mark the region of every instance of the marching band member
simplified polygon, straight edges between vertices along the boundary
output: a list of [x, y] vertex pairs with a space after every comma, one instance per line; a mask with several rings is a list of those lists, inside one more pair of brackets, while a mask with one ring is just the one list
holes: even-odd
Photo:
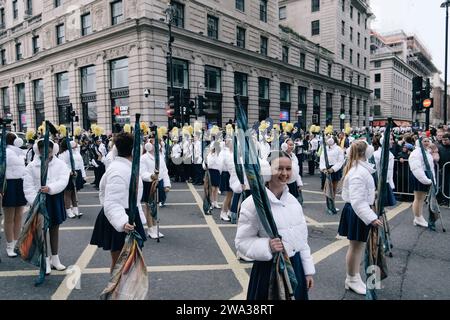
[[[70, 147], [72, 148], [72, 152], [75, 166], [75, 172], [71, 172], [71, 175], [76, 175], [76, 190], [74, 190], [74, 186], [70, 178], [68, 184], [64, 192], [64, 198], [65, 206], [68, 217], [72, 219], [83, 215], [83, 213], [80, 213], [78, 207], [78, 203], [75, 192], [81, 190], [83, 187], [85, 177], [86, 179], [86, 174], [82, 157], [78, 150], [79, 150], [78, 145], [75, 141], [70, 141]], [[60, 149], [60, 153], [57, 157], [65, 163], [70, 171], [72, 171], [71, 166], [70, 155], [66, 141], [64, 138], [61, 143]]]
[[283, 151], [291, 158], [292, 164], [292, 173], [290, 176], [288, 183], [289, 192], [297, 199], [299, 198], [303, 184], [301, 177], [299, 173], [299, 168], [298, 159], [293, 152], [295, 146], [293, 140], [289, 138], [282, 144], [281, 149]]
[[[387, 177], [387, 185], [385, 201], [384, 206], [393, 206], [396, 204], [396, 200], [393, 191], [395, 188], [393, 177], [394, 169], [394, 156], [390, 150], [389, 153], [389, 159]], [[380, 139], [376, 136], [372, 139], [372, 144], [375, 150], [373, 155], [375, 162], [375, 167], [377, 171], [378, 176], [382, 175], [381, 174], [381, 154], [382, 150], [381, 146], [383, 142], [383, 139], [379, 140]]]
[[296, 300], [308, 300], [308, 290], [312, 288], [314, 283], [313, 278], [315, 269], [308, 243], [308, 232], [305, 218], [300, 203], [290, 194], [287, 184], [292, 174], [292, 161], [290, 156], [283, 152], [275, 152], [269, 157], [272, 175], [268, 179], [266, 190], [273, 216], [279, 233], [282, 239], [278, 238], [273, 239], [269, 238], [259, 220], [254, 201], [252, 195], [242, 203], [235, 241], [236, 249], [247, 257], [255, 260], [251, 273], [247, 296], [247, 300], [267, 300], [273, 262], [273, 253], [285, 250], [290, 258], [298, 283], [297, 289], [294, 294]]
[[[134, 229], [139, 233], [143, 240], [147, 240], [143, 225], [147, 222], [139, 200], [137, 204], [139, 214], [136, 215], [134, 225], [130, 225], [128, 216], [129, 210], [128, 206], [129, 188], [131, 178], [132, 160], [132, 156], [134, 137], [129, 133], [122, 132], [117, 134], [114, 139], [114, 143], [117, 149], [117, 156], [108, 168], [101, 180], [99, 196], [100, 202], [103, 207], [96, 219], [94, 230], [91, 239], [90, 243], [111, 252], [111, 272], [115, 264], [124, 245], [126, 234]], [[143, 189], [142, 180], [138, 178], [137, 199], [142, 199]]]
[[[412, 209], [415, 216], [413, 222], [414, 226], [428, 227], [428, 223], [423, 216], [423, 206], [428, 192], [433, 181], [427, 177], [425, 173], [426, 169], [421, 149], [419, 146], [417, 141], [415, 150], [411, 152], [409, 159], [409, 164], [411, 172], [410, 177], [410, 184], [412, 185], [414, 192], [414, 199]], [[422, 141], [430, 168], [432, 168], [433, 177], [435, 180], [435, 174], [434, 169], [433, 158], [429, 150], [431, 142], [428, 137], [424, 137]]]
[[232, 142], [231, 138], [225, 138], [225, 146], [221, 150], [219, 156], [220, 165], [222, 169], [220, 179], [220, 190], [222, 194], [225, 194], [225, 198], [223, 203], [222, 210], [220, 215], [220, 219], [224, 221], [230, 221], [229, 214], [233, 193], [230, 187], [230, 172], [232, 172], [234, 168], [234, 164], [233, 155], [231, 150], [232, 146]]
[[[210, 175], [211, 181], [211, 197], [212, 207], [220, 209], [221, 208], [218, 202], [218, 190], [220, 186], [220, 176], [222, 168], [221, 167], [221, 162], [217, 151], [216, 149], [220, 143], [216, 141], [212, 141], [209, 147], [208, 153], [206, 158], [203, 164], [205, 170], [208, 169]], [[205, 166], [205, 161], [207, 166]]]
[[51, 252], [51, 260], [48, 256], [46, 259], [47, 268], [46, 273], [49, 275], [52, 267], [60, 271], [67, 269], [60, 261], [58, 253], [59, 245], [59, 227], [67, 218], [64, 202], [64, 190], [67, 186], [70, 174], [70, 170], [64, 162], [56, 157], [60, 147], [52, 141], [49, 142], [49, 157], [50, 161], [48, 165], [47, 182], [47, 186], [41, 186], [40, 178], [41, 176], [41, 159], [40, 155], [44, 149], [44, 140], [42, 139], [37, 141], [34, 147], [34, 151], [36, 155], [33, 161], [26, 167], [24, 176], [23, 189], [27, 202], [31, 205], [34, 201], [39, 191], [47, 194], [46, 201], [46, 206], [50, 220], [49, 229]]
[[372, 208], [375, 200], [375, 184], [372, 175], [375, 171], [372, 165], [366, 161], [373, 155], [373, 147], [368, 145], [365, 141], [354, 141], [351, 146], [349, 158], [344, 170], [343, 177], [343, 183], [342, 198], [346, 203], [343, 209], [339, 225], [338, 232], [340, 236], [344, 236], [351, 241], [346, 256], [346, 264], [347, 276], [345, 282], [345, 288], [350, 289], [359, 294], [366, 295], [366, 285], [362, 280], [360, 274], [360, 267], [362, 255], [364, 248], [370, 229], [369, 225], [378, 226], [383, 225]]
[[16, 257], [17, 255], [14, 251], [15, 245], [20, 235], [22, 224], [22, 218], [24, 207], [27, 203], [24, 193], [23, 186], [23, 178], [25, 171], [25, 164], [23, 154], [20, 148], [23, 144], [23, 140], [13, 133], [9, 132], [6, 136], [6, 170], [5, 174], [6, 184], [5, 193], [2, 195], [3, 201], [2, 205], [5, 213], [4, 222], [4, 229], [6, 240], [6, 249], [8, 257]]
[[194, 156], [193, 157], [193, 165], [194, 171], [193, 184], [196, 185], [203, 185], [203, 172], [202, 165], [203, 161], [202, 152], [202, 143], [197, 135], [194, 136], [193, 152]]
[[327, 148], [327, 152], [329, 164], [330, 168], [326, 168], [324, 152], [321, 153], [320, 158], [320, 162], [319, 167], [320, 171], [326, 174], [326, 173], [331, 174], [331, 178], [333, 186], [333, 192], [335, 196], [338, 182], [342, 179], [342, 168], [344, 164], [345, 160], [343, 151], [337, 144], [338, 142], [336, 137], [332, 136], [326, 139], [326, 147], [325, 144], [322, 146]]

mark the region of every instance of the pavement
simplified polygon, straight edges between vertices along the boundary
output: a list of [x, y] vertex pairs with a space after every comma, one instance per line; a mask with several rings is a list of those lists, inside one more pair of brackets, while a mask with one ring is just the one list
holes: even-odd
[[[143, 251], [149, 274], [149, 285], [148, 300], [230, 300], [245, 299], [252, 264], [238, 260], [235, 254], [234, 241], [236, 226], [219, 219], [220, 209], [215, 209], [212, 216], [204, 216], [201, 211], [202, 187], [184, 183], [174, 183], [167, 200], [167, 206], [159, 209], [161, 232], [166, 236], [159, 241], [147, 239]], [[97, 300], [109, 280], [110, 254], [89, 244], [95, 220], [100, 208], [97, 191], [88, 183], [79, 194], [80, 210], [84, 215], [79, 219], [65, 221], [60, 230], [60, 260], [70, 268], [62, 272], [53, 271], [41, 287], [34, 287], [34, 280], [38, 273], [37, 268], [17, 258], [6, 258], [4, 234], [0, 242], [0, 299], [11, 300]], [[383, 300], [421, 300], [450, 299], [450, 232], [443, 233], [439, 226], [437, 233], [412, 225], [413, 216], [410, 203], [399, 203], [388, 211], [393, 245], [393, 258], [387, 258], [388, 278], [382, 281], [382, 289], [378, 291], [378, 299]], [[345, 271], [345, 255], [349, 241], [336, 238], [340, 214], [332, 216], [325, 213], [326, 205], [320, 189], [320, 179], [318, 174], [304, 177], [304, 213], [307, 217], [310, 245], [316, 267], [315, 286], [309, 293], [311, 300], [361, 300], [365, 298], [344, 289]], [[450, 229], [450, 209], [441, 207], [443, 224]], [[336, 206], [342, 209], [344, 203], [338, 195]], [[93, 181], [92, 172], [88, 172], [88, 182]]]

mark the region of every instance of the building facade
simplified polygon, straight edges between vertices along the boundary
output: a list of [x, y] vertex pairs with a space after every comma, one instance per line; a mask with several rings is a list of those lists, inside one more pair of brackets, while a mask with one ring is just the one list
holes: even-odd
[[[349, 83], [351, 92], [349, 105], [350, 111], [346, 120], [356, 127], [368, 125], [367, 121], [360, 121], [361, 111], [359, 104], [363, 101], [369, 101], [370, 96], [360, 88], [370, 88], [370, 74], [369, 70], [370, 48], [370, 31], [369, 24], [373, 15], [370, 9], [369, 1], [363, 0], [280, 0], [280, 10], [279, 15], [281, 24], [288, 26], [309, 40], [324, 47], [334, 53], [337, 66], [337, 75], [340, 79]], [[363, 117], [369, 116], [369, 111], [367, 111]]]
[[[431, 80], [432, 93], [433, 103], [433, 107], [431, 110], [431, 123], [436, 126], [444, 123], [448, 123], [448, 120], [444, 122], [444, 112], [445, 82], [441, 77], [441, 73], [436, 73]], [[450, 105], [450, 95], [447, 94], [447, 109]], [[450, 92], [449, 87], [446, 92]], [[448, 119], [448, 114], [447, 117]]]
[[[348, 116], [352, 113], [355, 124], [366, 125], [370, 90], [366, 87], [340, 80], [342, 65], [336, 61], [335, 54], [297, 34], [288, 28], [280, 28], [278, 1], [264, 0], [253, 1], [245, 0], [228, 1], [224, 0], [172, 1], [173, 92], [171, 86], [168, 58], [168, 27], [166, 14], [167, 2], [162, 0], [58, 0], [20, 0], [16, 1], [0, 1], [0, 9], [5, 13], [0, 22], [0, 103], [2, 114], [11, 116], [19, 131], [38, 127], [44, 118], [59, 124], [68, 124], [71, 110], [75, 111], [79, 121], [74, 124], [88, 129], [93, 122], [111, 131], [115, 124], [129, 123], [135, 113], [141, 113], [143, 120], [166, 126], [168, 122], [166, 110], [169, 95], [184, 107], [199, 96], [205, 97], [205, 119], [208, 123], [221, 125], [234, 118], [234, 95], [239, 94], [247, 111], [250, 123], [270, 117], [277, 121], [296, 121], [300, 110], [303, 129], [315, 124], [340, 126], [339, 114], [341, 109]], [[349, 96], [355, 97], [355, 106], [350, 108]]]
[[433, 63], [431, 55], [423, 44], [416, 35], [408, 35], [402, 30], [379, 34], [372, 31], [371, 38], [371, 63], [372, 83], [374, 106], [375, 124], [383, 125], [388, 117], [393, 117], [399, 124], [406, 126], [414, 123], [425, 123], [425, 117], [423, 113], [413, 113], [412, 88], [412, 79], [417, 76], [422, 77], [424, 81], [423, 86], [425, 87], [427, 78], [433, 78], [434, 75], [439, 72]]

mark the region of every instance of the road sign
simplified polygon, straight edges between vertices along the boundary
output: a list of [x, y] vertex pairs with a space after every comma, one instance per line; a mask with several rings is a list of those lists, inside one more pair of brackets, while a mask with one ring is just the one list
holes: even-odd
[[422, 102], [424, 108], [428, 108], [432, 106], [433, 102], [434, 101], [430, 98], [423, 100], [423, 104]]

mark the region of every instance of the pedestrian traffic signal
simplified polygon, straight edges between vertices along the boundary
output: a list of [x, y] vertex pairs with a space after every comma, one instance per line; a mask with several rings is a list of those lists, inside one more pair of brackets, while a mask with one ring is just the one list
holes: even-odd
[[174, 96], [170, 96], [169, 98], [168, 105], [166, 111], [167, 116], [170, 118], [174, 117], [175, 113], [175, 98]]
[[189, 114], [194, 114], [196, 111], [196, 106], [195, 101], [191, 100], [189, 103], [188, 114], [191, 115]]

